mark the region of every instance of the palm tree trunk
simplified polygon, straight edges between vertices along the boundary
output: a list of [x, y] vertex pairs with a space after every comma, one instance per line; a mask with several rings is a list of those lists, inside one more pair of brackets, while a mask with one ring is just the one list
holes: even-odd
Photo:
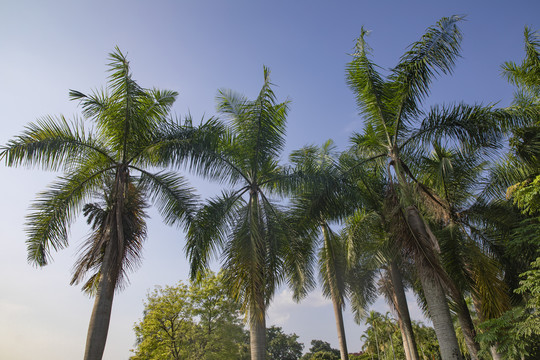
[[[117, 277], [118, 267], [115, 263], [123, 251], [124, 239], [123, 216], [123, 210], [127, 172], [122, 168], [118, 168], [117, 173], [115, 187], [115, 194], [116, 200], [114, 214], [114, 220], [109, 220], [109, 229], [107, 229], [106, 247], [103, 261], [100, 271], [100, 279], [89, 326], [84, 360], [101, 360], [104, 352], [108, 331]], [[112, 236], [114, 232], [116, 236]]]
[[436, 261], [437, 257], [438, 245], [436, 239], [431, 233], [428, 226], [420, 215], [417, 208], [413, 205], [413, 197], [411, 193], [402, 168], [400, 159], [397, 155], [397, 149], [394, 149], [391, 156], [396, 174], [398, 178], [398, 182], [402, 190], [404, 201], [409, 205], [405, 210], [406, 221], [417, 243], [415, 263], [428, 307], [429, 314], [432, 320], [439, 344], [441, 356], [442, 360], [462, 359], [450, 312], [443, 287], [439, 280], [434, 267], [438, 267], [438, 264], [433, 264], [432, 261]]
[[396, 311], [398, 315], [398, 322], [401, 332], [406, 360], [419, 360], [419, 357], [413, 331], [410, 315], [408, 308], [407, 301], [402, 281], [401, 273], [395, 260], [393, 260], [390, 265], [390, 272], [393, 291], [392, 293]]
[[456, 300], [457, 304], [457, 310], [458, 320], [460, 324], [467, 348], [470, 354], [471, 360], [479, 360], [478, 353], [480, 348], [479, 344], [475, 340], [476, 335], [476, 331], [474, 325], [472, 321], [468, 307], [461, 293]]
[[[336, 285], [331, 284], [330, 289], [334, 312], [339, 343], [341, 360], [348, 360], [348, 354], [344, 324], [342, 310], [342, 300], [336, 292]], [[334, 253], [327, 254], [326, 273], [329, 283], [335, 282], [332, 278], [332, 273], [336, 274], [331, 270], [330, 261], [335, 261]], [[327, 225], [322, 225], [322, 231], [324, 239], [324, 245], [328, 253], [331, 251], [330, 236]]]
[[435, 269], [439, 265], [432, 262], [437, 261], [437, 255], [436, 253], [438, 245], [433, 235], [429, 232], [428, 227], [418, 212], [416, 206], [409, 206], [406, 210], [406, 216], [409, 227], [414, 236], [420, 244], [420, 248], [416, 256], [415, 263], [427, 304], [429, 313], [438, 339], [442, 360], [458, 359], [462, 358], [443, 286], [440, 281]]
[[107, 337], [114, 295], [115, 281], [114, 271], [112, 269], [112, 262], [114, 242], [108, 241], [106, 247], [104, 258], [100, 271], [100, 278], [89, 325], [85, 351], [84, 360], [101, 360], [103, 355]]
[[377, 358], [380, 359], [379, 342], [378, 343], [377, 328], [376, 330], [375, 325], [373, 325], [374, 332], [376, 341], [377, 351]]
[[252, 310], [249, 315], [250, 317], [250, 344], [251, 360], [266, 360], [266, 333], [265, 314], [258, 314], [252, 306]]
[[344, 324], [343, 320], [342, 307], [338, 302], [334, 300], [334, 295], [332, 295], [332, 300], [333, 304], [337, 330], [340, 349], [341, 360], [348, 360], [348, 354], [346, 342]]
[[421, 259], [416, 261], [419, 275], [431, 320], [433, 324], [439, 344], [442, 360], [448, 360], [453, 359], [458, 360], [462, 359], [455, 331], [453, 325], [445, 293], [440, 281], [432, 273], [432, 269], [426, 268]]

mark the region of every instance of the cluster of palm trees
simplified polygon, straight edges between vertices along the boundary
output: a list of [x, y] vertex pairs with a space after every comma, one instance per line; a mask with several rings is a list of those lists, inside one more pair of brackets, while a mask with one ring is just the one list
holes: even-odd
[[[68, 245], [68, 227], [82, 210], [92, 228], [75, 268], [72, 284], [84, 281], [83, 289], [95, 295], [84, 359], [102, 359], [114, 293], [128, 272], [138, 265], [146, 233], [145, 210], [151, 202], [159, 209], [166, 223], [181, 225], [187, 234], [186, 250], [193, 278], [206, 270], [212, 257], [220, 259], [227, 285], [245, 311], [250, 330], [251, 359], [266, 359], [265, 332], [266, 311], [278, 286], [286, 282], [299, 300], [315, 286], [314, 266], [317, 262], [324, 292], [334, 304], [342, 360], [348, 359], [342, 311], [348, 299], [359, 321], [379, 292], [384, 294], [396, 311], [407, 360], [419, 358], [405, 296], [405, 287], [415, 288], [433, 323], [443, 360], [462, 358], [450, 312], [457, 313], [471, 358], [478, 358], [474, 327], [464, 295], [472, 295], [479, 313], [486, 318], [496, 317], [508, 308], [508, 296], [497, 254], [495, 228], [505, 230], [492, 201], [497, 190], [525, 178], [508, 176], [499, 165], [486, 188], [478, 187], [491, 165], [486, 159], [492, 158], [512, 131], [538, 122], [538, 108], [518, 105], [507, 109], [465, 104], [439, 106], [426, 110], [422, 104], [429, 94], [429, 85], [438, 75], [451, 73], [460, 48], [459, 16], [442, 19], [413, 44], [386, 76], [372, 61], [363, 28], [346, 72], [364, 122], [364, 131], [352, 135], [350, 148], [339, 155], [330, 141], [320, 147], [310, 145], [292, 153], [289, 166], [279, 164], [285, 143], [288, 103], [277, 101], [265, 67], [263, 87], [254, 101], [227, 89], [218, 94], [218, 116], [194, 126], [192, 120], [171, 120], [169, 113], [177, 92], [141, 88], [132, 78], [128, 61], [118, 48], [111, 56], [111, 73], [107, 89], [89, 94], [71, 90], [70, 97], [80, 103], [85, 119], [95, 125], [95, 131], [86, 131], [81, 122], [49, 117], [28, 126], [25, 131], [2, 148], [1, 156], [9, 166], [30, 165], [64, 172], [45, 192], [39, 194], [28, 217], [28, 260], [39, 267], [48, 263], [51, 253]], [[180, 173], [183, 169], [225, 185], [223, 192], [202, 204]]]

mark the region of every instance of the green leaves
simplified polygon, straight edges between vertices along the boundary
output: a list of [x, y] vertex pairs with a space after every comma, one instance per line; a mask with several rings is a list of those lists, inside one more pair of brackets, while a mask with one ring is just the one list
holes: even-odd
[[234, 360], [242, 357], [245, 351], [244, 347], [245, 337], [238, 306], [227, 293], [227, 289], [223, 282], [223, 276], [219, 274], [207, 273], [196, 282], [191, 282], [188, 286], [181, 282], [175, 286], [159, 287], [149, 294], [145, 302], [144, 317], [134, 327], [137, 338], [136, 350], [131, 350], [136, 354], [130, 359], [172, 359], [170, 358], [217, 360]]
[[443, 18], [435, 25], [429, 28], [419, 41], [412, 44], [409, 49], [401, 58], [399, 63], [392, 71], [391, 77], [398, 101], [398, 115], [396, 120], [400, 122], [419, 113], [419, 105], [429, 92], [429, 86], [435, 76], [441, 73], [446, 74], [451, 73], [459, 53], [462, 36], [457, 24], [464, 17], [455, 15], [448, 18]]
[[[106, 90], [96, 91], [88, 95], [76, 90], [70, 90], [70, 98], [79, 102], [86, 120], [96, 125], [91, 131], [81, 120], [70, 122], [63, 117], [48, 117], [28, 126], [21, 136], [16, 137], [1, 149], [0, 157], [10, 166], [26, 165], [31, 166], [40, 166], [48, 170], [60, 170], [65, 173], [49, 189], [39, 195], [28, 218], [28, 257], [30, 262], [42, 266], [49, 262], [52, 250], [58, 250], [68, 245], [68, 228], [86, 203], [92, 199], [104, 197], [108, 201], [103, 210], [109, 214], [119, 207], [118, 214], [129, 212], [130, 201], [128, 188], [135, 187], [144, 194], [139, 197], [152, 200], [157, 206], [167, 223], [186, 223], [194, 217], [196, 198], [184, 179], [172, 173], [164, 172], [155, 174], [144, 168], [149, 165], [165, 166], [174, 160], [183, 161], [193, 155], [193, 162], [205, 164], [207, 160], [201, 155], [197, 156], [208, 142], [198, 141], [205, 137], [215, 140], [215, 135], [202, 134], [211, 128], [221, 129], [216, 123], [196, 128], [189, 126], [181, 127], [182, 137], [178, 131], [166, 130], [168, 113], [178, 94], [173, 91], [142, 88], [133, 80], [127, 58], [117, 49], [111, 55], [109, 83]], [[101, 228], [95, 230], [86, 245], [76, 268], [73, 282], [80, 282], [84, 274], [91, 270], [95, 272], [84, 287], [89, 290], [99, 279], [99, 269], [103, 247], [114, 241], [118, 242], [116, 259], [126, 264], [117, 267], [119, 280], [125, 269], [130, 269], [140, 254], [140, 246], [130, 247], [130, 241], [140, 244], [146, 232], [131, 232], [135, 220], [144, 218], [132, 212], [133, 217], [124, 219], [107, 214], [110, 219], [100, 224]], [[116, 230], [122, 230], [126, 236], [123, 240]], [[171, 148], [171, 142], [182, 145]]]
[[220, 90], [217, 97], [218, 111], [230, 121], [220, 129], [213, 149], [194, 161], [191, 165], [200, 174], [227, 184], [232, 188], [210, 201], [201, 208], [189, 229], [186, 250], [191, 263], [191, 277], [206, 268], [210, 257], [222, 251], [221, 259], [225, 278], [234, 295], [242, 304], [243, 310], [250, 313], [250, 317], [258, 322], [264, 320], [264, 314], [277, 286], [287, 277], [301, 276], [299, 270], [305, 265], [300, 259], [292, 257], [288, 250], [304, 249], [302, 242], [297, 242], [284, 214], [277, 204], [269, 200], [270, 194], [282, 192], [296, 182], [277, 163], [284, 144], [287, 103], [278, 103], [269, 80], [269, 70], [264, 68], [264, 84], [256, 99], [251, 100], [230, 90]]
[[46, 170], [72, 170], [72, 165], [77, 163], [80, 158], [95, 156], [102, 157], [101, 161], [107, 161], [108, 156], [107, 151], [100, 138], [86, 133], [82, 122], [76, 121], [70, 123], [62, 116], [55, 118], [49, 116], [27, 126], [23, 134], [14, 138], [1, 148], [0, 159], [4, 158], [8, 166], [39, 166]]

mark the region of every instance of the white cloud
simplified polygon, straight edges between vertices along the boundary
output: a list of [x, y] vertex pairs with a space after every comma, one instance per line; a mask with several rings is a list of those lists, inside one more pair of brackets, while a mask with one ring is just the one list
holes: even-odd
[[290, 318], [292, 313], [301, 310], [299, 309], [305, 310], [309, 308], [319, 308], [327, 305], [331, 305], [331, 301], [323, 296], [320, 290], [313, 291], [304, 299], [300, 303], [296, 303], [293, 299], [293, 292], [288, 289], [284, 289], [275, 296], [267, 312], [268, 323], [281, 326], [285, 325]]

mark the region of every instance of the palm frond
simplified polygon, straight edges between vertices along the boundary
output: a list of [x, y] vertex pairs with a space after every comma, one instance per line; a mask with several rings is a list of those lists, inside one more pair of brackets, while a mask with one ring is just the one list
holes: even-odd
[[16, 137], [0, 149], [0, 159], [4, 158], [8, 166], [39, 166], [47, 170], [55, 170], [64, 169], [69, 170], [71, 166], [78, 158], [99, 155], [103, 161], [112, 161], [102, 141], [85, 132], [81, 122], [76, 121], [70, 124], [62, 115], [58, 118], [46, 117], [33, 124], [28, 125], [22, 135]]
[[85, 205], [83, 212], [92, 228], [92, 232], [88, 237], [79, 250], [79, 258], [75, 264], [71, 284], [80, 284], [89, 272], [91, 274], [83, 286], [83, 291], [91, 295], [95, 294], [100, 277], [104, 260], [105, 248], [112, 245], [115, 250], [122, 252], [113, 252], [112, 257], [114, 265], [111, 273], [115, 278], [115, 289], [121, 289], [127, 281], [127, 274], [133, 271], [140, 265], [142, 248], [146, 237], [146, 217], [145, 210], [148, 206], [143, 195], [143, 191], [132, 184], [128, 185], [122, 213], [122, 221], [124, 240], [123, 246], [114, 246], [118, 242], [115, 223], [115, 203], [110, 195], [112, 188], [111, 181], [103, 188], [102, 203], [93, 203]]
[[174, 224], [178, 222], [184, 223], [186, 228], [194, 218], [196, 210], [197, 198], [194, 193], [194, 189], [190, 187], [185, 179], [174, 173], [168, 172], [162, 172], [155, 174], [150, 173], [142, 169], [133, 167], [141, 173], [138, 186], [144, 189], [149, 198], [157, 207], [167, 224]]
[[[413, 43], [408, 51], [402, 56], [398, 65], [392, 71], [391, 79], [396, 89], [396, 93], [399, 98], [397, 105], [399, 109], [395, 119], [399, 122], [420, 113], [419, 106], [429, 92], [429, 86], [434, 78], [441, 73], [446, 74], [451, 73], [459, 53], [462, 36], [457, 24], [464, 17], [456, 15], [442, 18], [436, 25], [429, 28], [419, 41]], [[401, 128], [401, 124], [396, 124], [396, 131]]]
[[240, 216], [240, 207], [245, 204], [241, 197], [246, 188], [239, 191], [223, 193], [220, 196], [210, 200], [199, 210], [194, 220], [190, 225], [187, 235], [187, 240], [185, 248], [191, 266], [190, 277], [195, 278], [199, 272], [204, 270], [207, 266], [211, 256], [217, 254], [217, 250], [222, 248], [229, 232]]
[[540, 71], [540, 36], [538, 32], [525, 27], [524, 31], [525, 47], [525, 58], [520, 66], [513, 62], [506, 62], [503, 66], [503, 74], [509, 82], [517, 86], [524, 86], [529, 91], [538, 91], [539, 87]]
[[49, 189], [39, 194], [37, 199], [32, 205], [32, 211], [27, 217], [27, 237], [28, 261], [39, 266], [44, 266], [49, 262], [51, 249], [58, 250], [67, 246], [68, 238], [68, 228], [80, 210], [81, 204], [91, 197], [96, 188], [102, 184], [105, 171], [103, 170], [97, 172], [92, 168], [79, 168], [74, 172], [66, 175], [51, 185]]
[[412, 133], [410, 137], [401, 144], [401, 148], [409, 145], [417, 148], [419, 143], [428, 146], [433, 143], [440, 143], [444, 141], [461, 144], [462, 148], [475, 148], [498, 149], [505, 134], [504, 129], [508, 127], [504, 124], [513, 120], [516, 122], [520, 120], [509, 112], [488, 106], [459, 104], [454, 106], [435, 106], [431, 108], [429, 113], [424, 119], [417, 130]]
[[361, 34], [357, 41], [354, 51], [353, 60], [347, 64], [347, 82], [350, 88], [354, 91], [360, 112], [368, 122], [366, 125], [381, 135], [380, 136], [389, 148], [391, 145], [391, 139], [394, 134], [394, 130], [392, 124], [392, 111], [388, 108], [389, 100], [392, 95], [389, 91], [390, 89], [376, 69], [376, 66], [368, 59], [369, 49], [365, 37], [370, 33], [362, 27]]
[[244, 97], [228, 90], [221, 90], [218, 97], [218, 110], [230, 118], [233, 129], [235, 133], [234, 141], [236, 145], [234, 153], [238, 166], [242, 168], [244, 172], [253, 172], [268, 160], [279, 156], [285, 143], [284, 136], [288, 102], [277, 103], [269, 82], [267, 69], [265, 69], [265, 81], [257, 100], [249, 101]]

